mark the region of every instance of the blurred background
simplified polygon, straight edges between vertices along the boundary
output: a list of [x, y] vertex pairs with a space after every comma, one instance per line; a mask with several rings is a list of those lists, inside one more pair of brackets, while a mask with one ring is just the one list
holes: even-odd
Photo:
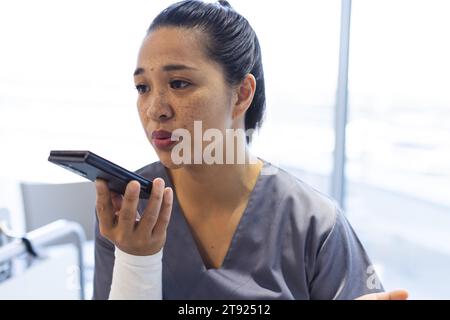
[[[412, 299], [450, 299], [450, 198], [450, 3], [446, 0], [333, 0], [231, 1], [232, 6], [249, 20], [259, 37], [262, 49], [266, 80], [267, 110], [265, 122], [252, 146], [257, 155], [293, 173], [322, 192], [337, 199], [367, 250], [386, 289], [407, 288]], [[83, 226], [88, 240], [92, 238], [93, 205], [92, 184], [46, 161], [51, 149], [77, 149], [90, 150], [126, 168], [135, 170], [158, 159], [141, 128], [136, 108], [136, 94], [132, 77], [140, 44], [152, 19], [172, 1], [40, 0], [2, 0], [0, 8], [0, 220], [17, 234], [37, 229], [59, 218], [77, 221]], [[0, 262], [0, 299], [31, 298], [78, 299], [83, 288], [87, 299], [91, 296], [93, 255], [91, 242], [85, 243], [76, 226], [68, 223], [49, 227], [72, 239], [46, 249], [45, 256], [30, 262], [29, 257]], [[77, 249], [81, 240], [84, 244], [82, 264]], [[9, 243], [12, 238], [2, 237], [0, 245]], [[56, 244], [60, 239], [50, 239], [47, 243]], [[78, 282], [80, 275], [86, 279], [82, 285]], [[279, 140], [280, 134], [290, 138]]]

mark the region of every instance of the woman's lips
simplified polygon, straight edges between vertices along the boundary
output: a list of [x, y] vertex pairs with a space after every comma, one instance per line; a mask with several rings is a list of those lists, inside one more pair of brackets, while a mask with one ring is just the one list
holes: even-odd
[[172, 134], [171, 132], [163, 130], [156, 130], [152, 132], [152, 139], [163, 139], [170, 138]]
[[161, 149], [165, 149], [169, 148], [178, 142], [179, 141], [172, 140], [172, 133], [168, 131], [162, 130], [156, 130], [152, 132], [152, 139], [153, 143], [157, 148]]

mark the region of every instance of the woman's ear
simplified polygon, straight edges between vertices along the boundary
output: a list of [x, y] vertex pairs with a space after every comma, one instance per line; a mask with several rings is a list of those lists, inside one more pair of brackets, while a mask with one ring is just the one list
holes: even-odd
[[241, 82], [235, 89], [235, 93], [233, 101], [233, 111], [232, 115], [233, 120], [237, 119], [244, 116], [247, 110], [250, 106], [254, 96], [256, 88], [256, 80], [254, 76], [249, 73], [245, 77]]

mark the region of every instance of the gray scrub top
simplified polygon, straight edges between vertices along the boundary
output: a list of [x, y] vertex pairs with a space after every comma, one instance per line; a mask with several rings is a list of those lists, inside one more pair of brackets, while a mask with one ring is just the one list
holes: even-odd
[[[361, 244], [353, 230], [335, 202], [285, 171], [265, 161], [263, 169], [250, 196], [247, 206], [238, 225], [222, 265], [219, 269], [207, 269], [204, 264], [175, 194], [171, 219], [168, 227], [166, 243], [164, 247], [162, 279], [163, 283], [163, 299], [348, 299], [353, 299], [364, 294], [384, 291]], [[110, 289], [114, 262], [114, 245], [99, 234], [98, 224], [96, 224], [94, 286], [93, 299], [108, 299]], [[151, 180], [157, 177], [163, 178], [168, 186], [174, 187], [167, 170], [159, 161], [136, 171], [141, 175]], [[141, 200], [138, 211], [142, 212], [148, 200]]]

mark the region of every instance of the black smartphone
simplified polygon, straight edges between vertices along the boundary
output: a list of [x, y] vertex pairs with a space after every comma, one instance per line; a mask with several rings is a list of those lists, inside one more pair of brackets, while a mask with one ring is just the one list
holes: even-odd
[[141, 184], [140, 198], [145, 199], [149, 199], [152, 187], [152, 182], [137, 174], [121, 167], [89, 151], [82, 151], [54, 150], [50, 152], [48, 160], [49, 161], [92, 181], [99, 179], [105, 180], [110, 190], [123, 195], [127, 185], [130, 181], [135, 180]]

